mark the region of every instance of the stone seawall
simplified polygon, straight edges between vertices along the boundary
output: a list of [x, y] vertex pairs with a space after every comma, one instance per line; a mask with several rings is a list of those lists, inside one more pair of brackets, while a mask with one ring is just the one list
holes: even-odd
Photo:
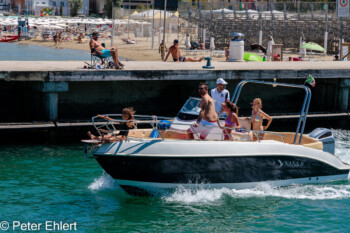
[[[316, 87], [312, 88], [312, 97], [310, 112], [341, 112], [348, 111], [349, 105], [350, 67], [347, 62], [277, 62], [255, 63], [237, 63], [213, 62], [215, 70], [205, 70], [201, 68], [204, 63], [136, 62], [126, 62], [127, 69], [122, 71], [87, 70], [82, 68], [82, 62], [22, 62], [21, 67], [12, 67], [10, 62], [0, 62], [0, 106], [4, 114], [0, 114], [0, 122], [16, 122], [78, 120], [86, 120], [99, 113], [120, 113], [123, 107], [133, 106], [139, 114], [153, 114], [165, 116], [174, 116], [179, 110], [189, 96], [198, 97], [197, 86], [200, 81], [207, 81], [210, 88], [214, 88], [216, 78], [223, 78], [230, 84], [226, 87], [232, 94], [237, 83], [244, 79], [254, 79], [271, 81], [275, 78], [280, 82], [303, 84], [309, 73], [316, 77]], [[266, 112], [280, 114], [300, 112], [304, 92], [298, 90], [251, 85], [245, 88], [238, 103], [242, 115], [249, 114], [252, 99], [260, 96], [263, 100], [263, 108]]]

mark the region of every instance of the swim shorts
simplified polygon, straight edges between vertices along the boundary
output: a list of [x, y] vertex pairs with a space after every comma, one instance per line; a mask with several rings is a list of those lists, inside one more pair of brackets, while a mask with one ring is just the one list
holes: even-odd
[[104, 49], [100, 51], [104, 54], [101, 55], [101, 57], [107, 57], [111, 56], [110, 52], [111, 51], [107, 49]]
[[216, 122], [210, 122], [202, 119], [198, 127], [193, 127], [193, 125], [190, 129], [193, 134], [197, 134], [196, 133], [200, 136], [201, 139], [205, 139], [214, 127], [217, 126]]
[[[185, 59], [187, 59], [183, 56], [182, 56], [179, 58], [179, 62], [185, 62]], [[174, 59], [173, 58], [174, 62], [178, 62], [176, 61], [178, 60]]]

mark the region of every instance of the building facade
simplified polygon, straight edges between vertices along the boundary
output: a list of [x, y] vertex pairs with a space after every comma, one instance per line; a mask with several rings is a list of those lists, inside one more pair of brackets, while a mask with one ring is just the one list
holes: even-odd
[[[24, 2], [24, 8], [29, 10], [29, 14], [33, 14], [36, 16], [40, 16], [41, 13], [44, 8], [48, 8], [52, 9], [52, 15], [61, 15], [60, 9], [62, 6], [62, 16], [70, 16], [70, 8], [69, 1], [67, 0], [24, 0], [20, 0]], [[83, 4], [82, 8], [79, 12], [80, 15], [89, 15], [89, 0], [82, 0]]]

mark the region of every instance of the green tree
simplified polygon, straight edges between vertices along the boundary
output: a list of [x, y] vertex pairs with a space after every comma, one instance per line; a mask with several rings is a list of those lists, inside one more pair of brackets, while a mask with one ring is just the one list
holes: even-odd
[[69, 0], [70, 9], [70, 13], [73, 17], [78, 15], [78, 12], [82, 9], [83, 5], [83, 1], [81, 0]]
[[122, 3], [122, 0], [107, 0], [106, 3], [106, 14], [108, 18], [112, 18], [112, 2], [114, 3], [114, 7], [120, 7]]
[[138, 11], [144, 11], [148, 9], [147, 6], [146, 6], [142, 4], [141, 4], [137, 6], [136, 9]]

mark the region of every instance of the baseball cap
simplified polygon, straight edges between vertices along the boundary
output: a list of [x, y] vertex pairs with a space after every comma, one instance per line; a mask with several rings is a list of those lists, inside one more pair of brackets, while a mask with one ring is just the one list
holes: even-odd
[[179, 42], [176, 38], [174, 41], [175, 44]]
[[228, 85], [226, 84], [228, 84], [223, 78], [219, 78], [218, 80], [217, 78], [216, 84]]

